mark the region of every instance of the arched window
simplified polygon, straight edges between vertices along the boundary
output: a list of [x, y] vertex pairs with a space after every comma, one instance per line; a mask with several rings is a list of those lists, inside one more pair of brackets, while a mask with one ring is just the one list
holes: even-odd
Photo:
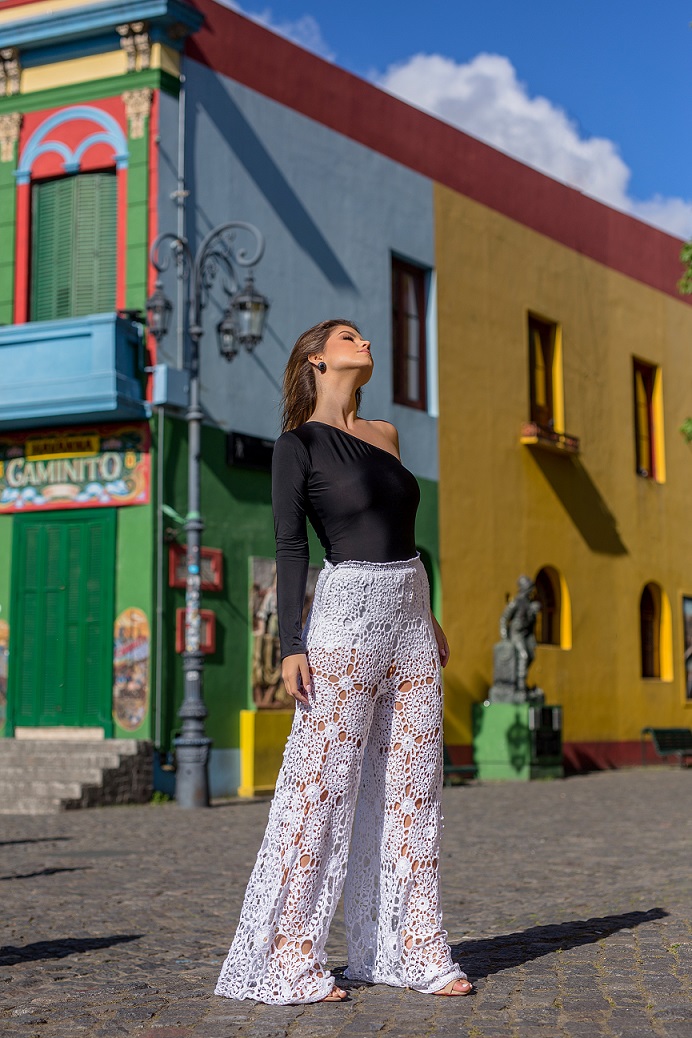
[[571, 606], [569, 593], [564, 579], [554, 566], [546, 566], [541, 568], [535, 578], [536, 596], [541, 605], [541, 610], [537, 617], [536, 628], [536, 639], [539, 644], [560, 646], [565, 649], [571, 648]]
[[672, 628], [670, 606], [666, 594], [656, 582], [648, 582], [643, 589], [640, 600], [640, 630], [641, 674], [642, 678], [652, 678], [672, 681]]
[[660, 677], [660, 599], [656, 585], [648, 584], [643, 590], [640, 602], [640, 618], [641, 672], [642, 676], [647, 678]]

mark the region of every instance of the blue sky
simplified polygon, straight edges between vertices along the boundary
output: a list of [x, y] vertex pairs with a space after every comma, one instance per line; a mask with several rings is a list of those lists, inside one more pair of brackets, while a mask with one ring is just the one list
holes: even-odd
[[259, 0], [220, 0], [333, 61], [590, 194], [684, 237], [692, 236], [692, 30], [692, 0], [583, 0], [566, 6], [550, 0], [429, 0], [425, 3], [400, 0], [272, 0], [267, 4]]

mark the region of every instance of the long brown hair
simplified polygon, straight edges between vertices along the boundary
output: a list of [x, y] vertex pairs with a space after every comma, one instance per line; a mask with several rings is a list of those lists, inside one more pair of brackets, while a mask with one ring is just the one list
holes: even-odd
[[[359, 329], [352, 321], [344, 319], [330, 319], [319, 323], [301, 334], [294, 345], [284, 373], [282, 405], [282, 432], [292, 430], [307, 421], [315, 410], [317, 395], [314, 367], [307, 358], [322, 351], [332, 329], [342, 325], [349, 327], [360, 334]], [[362, 391], [359, 387], [356, 391], [356, 412], [361, 402]]]

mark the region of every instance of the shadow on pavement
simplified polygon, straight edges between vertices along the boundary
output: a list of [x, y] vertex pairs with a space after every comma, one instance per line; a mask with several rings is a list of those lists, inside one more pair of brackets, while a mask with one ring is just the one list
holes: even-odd
[[95, 938], [70, 938], [40, 941], [21, 947], [11, 945], [0, 947], [0, 965], [13, 965], [23, 962], [29, 962], [47, 959], [58, 959], [67, 957], [71, 955], [109, 947], [121, 943], [134, 941], [141, 938], [143, 934], [132, 934]]
[[75, 867], [56, 867], [46, 868], [25, 874], [11, 874], [4, 876], [0, 876], [0, 881], [4, 881], [33, 878], [52, 875], [60, 873], [78, 871], [90, 869], [92, 866], [77, 866]]
[[72, 839], [72, 837], [64, 836], [55, 836], [53, 837], [23, 838], [19, 839], [4, 840], [0, 841], [0, 847], [24, 844], [30, 844], [48, 842], [68, 841]]
[[596, 942], [619, 931], [667, 917], [669, 913], [660, 908], [653, 908], [647, 912], [637, 911], [620, 914], [532, 927], [526, 930], [485, 939], [465, 941], [451, 947], [453, 957], [472, 978], [481, 978], [525, 963], [560, 950], [565, 950]]

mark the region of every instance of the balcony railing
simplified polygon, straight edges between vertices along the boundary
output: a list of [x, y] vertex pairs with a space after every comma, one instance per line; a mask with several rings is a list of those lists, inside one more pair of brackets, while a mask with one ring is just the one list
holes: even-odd
[[28, 426], [45, 426], [99, 420], [141, 419], [148, 415], [140, 378], [141, 328], [136, 324], [113, 313], [0, 327], [0, 428], [8, 429]]
[[522, 426], [520, 440], [522, 444], [546, 449], [558, 453], [575, 455], [579, 453], [580, 445], [579, 438], [565, 433], [560, 433], [533, 422], [525, 422]]

